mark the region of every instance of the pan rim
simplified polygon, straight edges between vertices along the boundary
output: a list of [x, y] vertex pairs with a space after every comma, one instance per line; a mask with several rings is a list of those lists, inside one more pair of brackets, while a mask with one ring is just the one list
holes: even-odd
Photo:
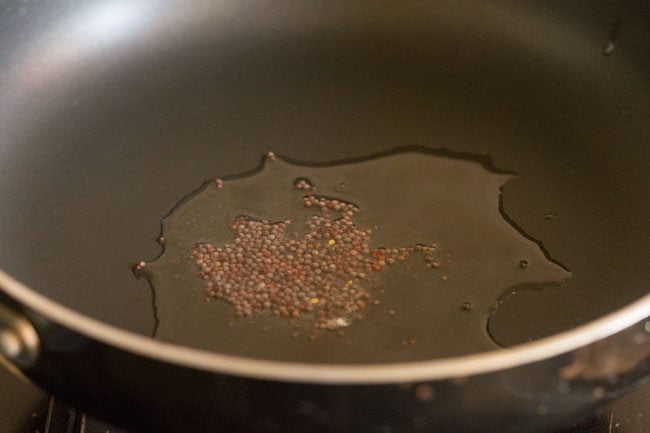
[[33, 290], [0, 269], [0, 291], [47, 318], [80, 334], [103, 343], [144, 357], [185, 367], [217, 373], [255, 379], [318, 384], [384, 384], [439, 380], [467, 377], [525, 365], [562, 355], [613, 335], [639, 322], [650, 319], [650, 293], [622, 308], [575, 328], [534, 341], [507, 348], [461, 356], [422, 361], [375, 364], [326, 364], [265, 360], [217, 353], [160, 341], [105, 323], [62, 305]]

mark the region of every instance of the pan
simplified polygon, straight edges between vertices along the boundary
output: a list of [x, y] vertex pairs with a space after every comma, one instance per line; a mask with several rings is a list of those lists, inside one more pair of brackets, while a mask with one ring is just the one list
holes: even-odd
[[[366, 4], [342, 2], [69, 1], [54, 4], [6, 1], [0, 5], [0, 350], [5, 365], [82, 410], [143, 431], [323, 432], [542, 431], [558, 427], [647, 382], [650, 367], [649, 220], [650, 16], [647, 2], [556, 2], [472, 1]], [[279, 346], [272, 334], [253, 339], [257, 324], [215, 322], [211, 341], [231, 341], [226, 351], [211, 347], [191, 323], [175, 336], [162, 331], [213, 308], [234, 309], [218, 299], [187, 310], [182, 302], [174, 307], [147, 280], [134, 278], [133, 265], [166, 256], [156, 240], [161, 234], [161, 220], [201, 195], [189, 195], [209, 179], [224, 178], [223, 191], [259, 164], [260, 157], [272, 150], [280, 163], [307, 162], [312, 169], [364, 161], [371, 155], [411, 154], [416, 151], [447, 161], [468, 160], [511, 177], [496, 193], [495, 208], [513, 229], [571, 275], [557, 287], [519, 287], [468, 313], [489, 319], [486, 332], [498, 345], [479, 347], [435, 318], [413, 313], [423, 336], [455, 336], [454, 344], [374, 345], [362, 357], [353, 346], [334, 351], [343, 340], [329, 335]], [[349, 327], [400, 340], [391, 327], [369, 320]], [[386, 302], [368, 313], [392, 307]], [[233, 334], [250, 341], [238, 345]]]

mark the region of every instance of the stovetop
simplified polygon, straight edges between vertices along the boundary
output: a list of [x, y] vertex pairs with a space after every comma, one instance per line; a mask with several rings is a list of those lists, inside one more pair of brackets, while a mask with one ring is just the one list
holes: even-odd
[[[54, 398], [48, 396], [32, 385], [20, 381], [9, 373], [0, 364], [0, 433], [136, 433], [113, 427], [103, 422], [76, 411]], [[650, 433], [650, 384], [627, 396], [600, 409], [589, 418], [554, 433]]]

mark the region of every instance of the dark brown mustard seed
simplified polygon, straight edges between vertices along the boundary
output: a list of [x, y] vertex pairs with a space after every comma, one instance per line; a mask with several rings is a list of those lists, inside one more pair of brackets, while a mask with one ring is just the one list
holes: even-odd
[[298, 189], [299, 190], [309, 191], [314, 189], [314, 187], [313, 183], [306, 179], [302, 178], [299, 178], [294, 181], [294, 188]]

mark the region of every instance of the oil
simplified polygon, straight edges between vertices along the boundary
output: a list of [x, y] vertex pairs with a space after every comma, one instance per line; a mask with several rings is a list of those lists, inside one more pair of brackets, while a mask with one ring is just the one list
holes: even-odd
[[[503, 211], [501, 187], [515, 175], [493, 167], [486, 158], [420, 149], [406, 149], [356, 160], [327, 164], [305, 164], [274, 155], [265, 158], [260, 166], [245, 174], [222, 178], [222, 182], [209, 181], [181, 202], [162, 222], [164, 243], [162, 255], [138, 272], [148, 278], [154, 290], [158, 323], [156, 338], [167, 341], [226, 354], [276, 360], [308, 362], [367, 363], [423, 360], [479, 352], [499, 347], [487, 329], [488, 320], [505, 296], [518, 287], [558, 286], [571, 276], [570, 272], [511, 220]], [[235, 319], [233, 304], [206, 296], [205, 284], [190, 253], [199, 244], [223, 245], [236, 239], [230, 225], [239, 217], [270, 221], [289, 221], [287, 235], [299, 237], [318, 209], [303, 206], [303, 199], [312, 189], [320, 196], [354, 204], [359, 210], [354, 216], [355, 226], [373, 231], [369, 242], [372, 249], [435, 245], [435, 261], [425, 261], [420, 254], [412, 254], [374, 273], [366, 288], [372, 299], [357, 320], [336, 331], [327, 331], [315, 336], [306, 330], [296, 332], [294, 323], [270, 313]]]

